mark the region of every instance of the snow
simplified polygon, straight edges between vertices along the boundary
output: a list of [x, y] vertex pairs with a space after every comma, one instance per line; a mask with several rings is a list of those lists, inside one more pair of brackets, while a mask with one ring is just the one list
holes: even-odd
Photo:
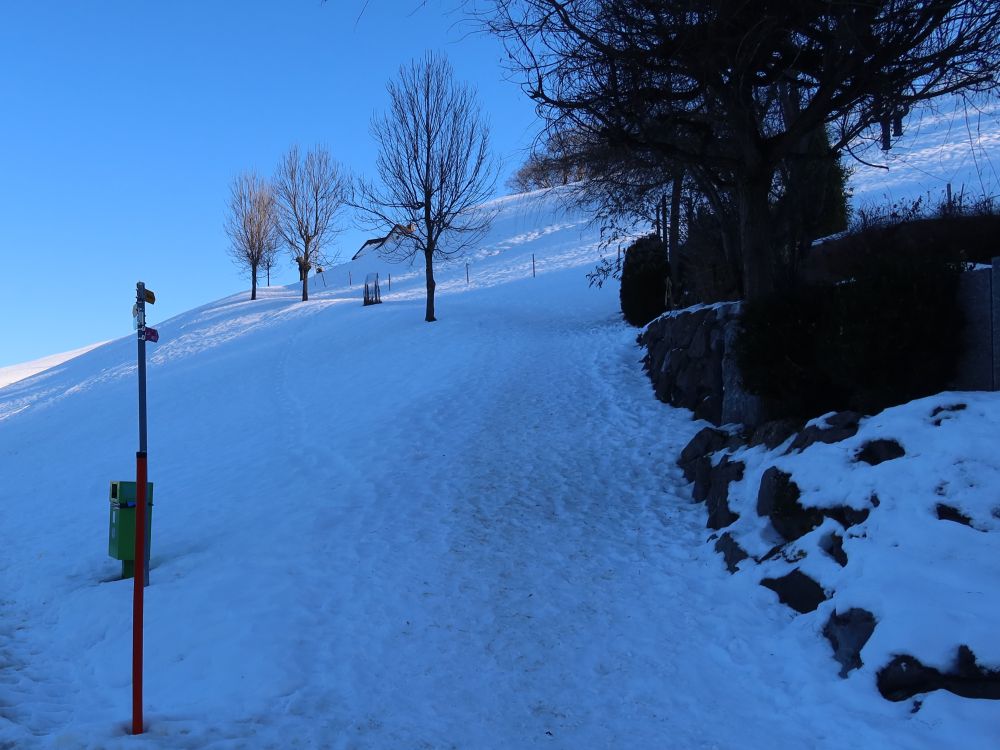
[[721, 310], [740, 303], [725, 301], [724, 302], [706, 303], [698, 303], [684, 308], [669, 310], [663, 313], [654, 320], [647, 324], [648, 327], [662, 320], [677, 317], [691, 313], [706, 310]]
[[962, 193], [967, 201], [1000, 194], [1000, 104], [996, 101], [977, 104], [947, 97], [932, 110], [917, 111], [906, 120], [903, 134], [888, 152], [870, 149], [858, 155], [876, 167], [845, 159], [845, 164], [852, 168], [850, 184], [853, 191], [852, 202], [855, 207], [870, 204], [882, 205], [897, 201], [909, 202], [920, 196], [934, 205], [945, 200], [947, 184], [951, 184], [955, 199]]
[[[804, 507], [827, 508], [839, 506], [871, 510], [866, 520], [846, 530], [830, 519], [795, 542], [781, 555], [758, 566], [745, 561], [737, 575], [755, 579], [781, 576], [798, 566], [834, 595], [815, 612], [801, 618], [819, 632], [832, 612], [858, 607], [874, 612], [878, 627], [860, 654], [865, 665], [851, 679], [873, 682], [877, 670], [898, 654], [908, 654], [945, 672], [953, 670], [958, 644], [970, 646], [983, 668], [1000, 669], [1000, 652], [995, 635], [1000, 616], [997, 582], [1000, 578], [1000, 463], [991, 445], [1000, 425], [1000, 393], [947, 392], [889, 409], [862, 421], [856, 436], [832, 444], [816, 443], [800, 452], [786, 453], [789, 441], [770, 452], [760, 446], [736, 451], [730, 459], [745, 461], [744, 478], [730, 486], [729, 505], [741, 517], [727, 530], [754, 557], [764, 554], [777, 540], [767, 519], [756, 515], [757, 490], [764, 471], [771, 465], [790, 474], [802, 493], [799, 501]], [[892, 438], [904, 448], [905, 455], [873, 466], [855, 459], [866, 442]], [[820, 549], [820, 540], [832, 531], [843, 535], [848, 564], [842, 568]], [[1000, 706], [984, 700], [977, 707], [983, 737], [1000, 728]], [[952, 506], [971, 519], [971, 526], [937, 518], [938, 503]], [[920, 713], [930, 704], [953, 699], [932, 693]]]
[[0, 388], [10, 384], [50, 369], [87, 352], [107, 342], [100, 342], [70, 351], [44, 357], [28, 362], [4, 367], [0, 367]]
[[[619, 748], [992, 748], [1000, 726], [999, 705], [932, 693], [918, 713], [879, 697], [868, 666], [842, 680], [816, 618], [796, 616], [750, 575], [729, 575], [706, 538], [704, 507], [697, 505], [673, 460], [702, 424], [654, 399], [631, 328], [621, 323], [616, 291], [589, 289], [585, 274], [599, 257], [598, 236], [582, 216], [556, 209], [557, 192], [503, 198], [493, 232], [467, 260], [438, 268], [437, 323], [423, 323], [422, 270], [364, 257], [310, 280], [310, 302], [300, 303], [297, 286], [264, 288], [256, 302], [233, 296], [157, 324], [161, 343], [149, 347], [149, 465], [156, 488], [150, 586], [146, 592], [146, 735], [128, 737], [132, 582], [117, 580], [119, 564], [106, 556], [108, 482], [132, 476], [136, 443], [134, 339], [129, 335], [0, 390], [0, 747], [129, 748]], [[983, 395], [940, 427], [928, 427], [917, 412], [899, 412], [914, 483], [948, 467], [935, 451], [945, 435], [958, 442], [952, 458], [995, 428], [996, 397]], [[983, 441], [952, 480], [958, 504], [983, 524], [999, 464]], [[863, 654], [866, 664], [911, 631], [922, 656], [939, 655], [946, 638], [887, 619]], [[960, 612], [971, 646], [996, 659], [981, 635], [996, 625], [995, 584], [980, 591], [979, 625]], [[844, 601], [868, 602], [888, 578], [891, 558], [872, 557], [871, 572], [840, 591]], [[935, 548], [939, 594], [972, 568], [963, 556], [948, 573], [940, 555], [963, 551], [943, 540]], [[360, 279], [377, 270], [385, 280], [382, 305], [362, 307]], [[906, 485], [885, 493], [882, 508], [904, 507]], [[980, 477], [980, 494], [959, 493], [961, 478]]]

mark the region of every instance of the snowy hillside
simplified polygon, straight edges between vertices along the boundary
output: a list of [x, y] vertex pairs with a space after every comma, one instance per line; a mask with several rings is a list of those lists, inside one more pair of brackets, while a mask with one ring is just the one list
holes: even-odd
[[28, 362], [4, 367], [0, 367], [0, 388], [10, 384], [53, 368], [67, 361], [83, 354], [106, 342], [101, 342], [69, 351], [47, 356]]
[[[620, 322], [616, 289], [589, 290], [585, 275], [600, 253], [583, 217], [558, 211], [552, 195], [508, 197], [486, 243], [465, 262], [438, 269], [437, 324], [423, 323], [422, 272], [367, 259], [331, 269], [311, 283], [311, 301], [299, 303], [297, 287], [263, 289], [259, 301], [230, 297], [159, 324], [160, 343], [149, 347], [149, 475], [155, 483], [151, 583], [146, 595], [146, 736], [128, 738], [132, 583], [117, 580], [119, 565], [107, 556], [108, 482], [132, 477], [136, 444], [134, 340], [130, 335], [0, 390], [0, 748], [189, 748], [978, 748], [1000, 731], [999, 705], [932, 693], [919, 713], [880, 697], [872, 680], [841, 679], [828, 643], [755, 581], [727, 574], [674, 459], [702, 424], [656, 401], [640, 366], [634, 331]], [[360, 280], [376, 269], [385, 281], [381, 306], [362, 307]]]
[[853, 192], [852, 203], [857, 207], [873, 204], [880, 205], [897, 201], [909, 201], [921, 197], [935, 205], [945, 199], [947, 185], [951, 183], [956, 199], [961, 196], [970, 203], [983, 196], [1000, 196], [1000, 102], [978, 105], [947, 99], [933, 110], [917, 111], [907, 120], [903, 135], [887, 153], [874, 148], [863, 152], [863, 158], [877, 167], [859, 163], [847, 157], [844, 161], [854, 172], [850, 181]]

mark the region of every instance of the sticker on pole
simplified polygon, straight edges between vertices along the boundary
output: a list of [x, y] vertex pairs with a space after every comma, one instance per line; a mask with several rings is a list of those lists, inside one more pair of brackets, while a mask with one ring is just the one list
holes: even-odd
[[159, 336], [158, 331], [154, 328], [146, 326], [144, 330], [144, 337], [146, 341], [151, 342], [158, 342]]

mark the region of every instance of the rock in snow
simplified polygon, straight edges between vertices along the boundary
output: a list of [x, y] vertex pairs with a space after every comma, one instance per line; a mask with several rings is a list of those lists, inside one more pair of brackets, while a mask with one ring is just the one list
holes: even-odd
[[730, 525], [738, 519], [739, 515], [731, 511], [728, 502], [729, 485], [733, 482], [741, 480], [743, 476], [744, 464], [739, 461], [731, 462], [727, 456], [722, 459], [717, 466], [713, 467], [710, 473], [710, 482], [706, 501], [708, 512], [707, 527], [714, 529], [720, 529]]
[[746, 551], [742, 549], [729, 532], [724, 532], [717, 541], [714, 548], [718, 552], [722, 554], [727, 568], [731, 573], [736, 571], [740, 562], [748, 558]]
[[757, 514], [769, 518], [774, 528], [785, 540], [790, 541], [797, 539], [822, 523], [823, 514], [815, 508], [804, 508], [798, 501], [800, 492], [790, 475], [772, 466], [762, 476], [757, 497]]
[[916, 695], [942, 689], [967, 698], [1000, 700], [1000, 670], [987, 669], [978, 664], [975, 654], [963, 644], [958, 650], [953, 668], [946, 672], [925, 665], [912, 656], [899, 655], [878, 672], [878, 689], [887, 700], [901, 701]]
[[839, 442], [851, 437], [856, 434], [861, 414], [851, 411], [843, 411], [825, 417], [825, 421], [807, 425], [796, 437], [788, 448], [788, 452], [800, 452], [817, 442], [829, 444]]
[[846, 677], [849, 672], [862, 666], [860, 652], [871, 636], [875, 628], [876, 622], [873, 614], [864, 609], [853, 608], [842, 614], [833, 612], [823, 630], [823, 634], [830, 642], [834, 650], [834, 658], [841, 664], [840, 677]]
[[814, 580], [797, 569], [779, 578], [763, 578], [761, 584], [777, 593], [780, 601], [800, 613], [806, 613], [814, 611], [827, 597], [822, 587]]
[[856, 460], [861, 461], [873, 466], [889, 460], [899, 458], [905, 455], [905, 451], [901, 445], [894, 439], [890, 439], [881, 438], [876, 440], [866, 441], [856, 455]]
[[[1000, 485], [1000, 457], [989, 447], [1000, 432], [1000, 394], [968, 394], [957, 404], [953, 394], [942, 394], [892, 408], [867, 419], [849, 411], [814, 420], [796, 435], [785, 452], [789, 425], [773, 423], [760, 427], [743, 447], [723, 446], [710, 460], [719, 474], [714, 508], [708, 523], [716, 528], [724, 511], [727, 531], [713, 545], [735, 577], [750, 576], [758, 565], [764, 572], [759, 581], [804, 618], [823, 616], [822, 632], [831, 643], [842, 677], [854, 671], [877, 682], [882, 695], [894, 701], [941, 689], [963, 697], [999, 698], [1000, 648], [994, 634], [1000, 626], [1000, 517], [995, 497]], [[732, 481], [725, 473], [739, 461], [741, 478]], [[834, 606], [827, 615], [816, 612], [828, 598]], [[940, 653], [958, 653], [953, 662], [941, 662]]]

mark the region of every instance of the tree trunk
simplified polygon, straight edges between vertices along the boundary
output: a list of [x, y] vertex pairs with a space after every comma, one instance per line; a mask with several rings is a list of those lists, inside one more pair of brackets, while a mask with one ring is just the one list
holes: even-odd
[[308, 272], [310, 268], [309, 240], [305, 240], [305, 244], [304, 251], [299, 262], [300, 277], [302, 282], [302, 301], [308, 301]]
[[769, 200], [772, 172], [765, 169], [751, 174], [739, 175], [737, 182], [737, 205], [739, 216], [739, 240], [743, 269], [743, 288], [745, 300], [756, 300], [766, 296], [774, 290], [774, 268], [771, 243], [771, 223]]
[[257, 286], [257, 276], [258, 274], [256, 266], [253, 266], [251, 276], [252, 279], [251, 300], [256, 300]]
[[678, 252], [680, 224], [679, 218], [683, 179], [683, 174], [679, 174], [674, 177], [672, 186], [670, 212], [668, 248], [668, 261], [671, 275], [674, 285], [679, 281], [679, 266]]
[[436, 286], [433, 275], [433, 251], [425, 252], [426, 290], [427, 292], [425, 322], [433, 322], [436, 320], [434, 312], [434, 295]]

